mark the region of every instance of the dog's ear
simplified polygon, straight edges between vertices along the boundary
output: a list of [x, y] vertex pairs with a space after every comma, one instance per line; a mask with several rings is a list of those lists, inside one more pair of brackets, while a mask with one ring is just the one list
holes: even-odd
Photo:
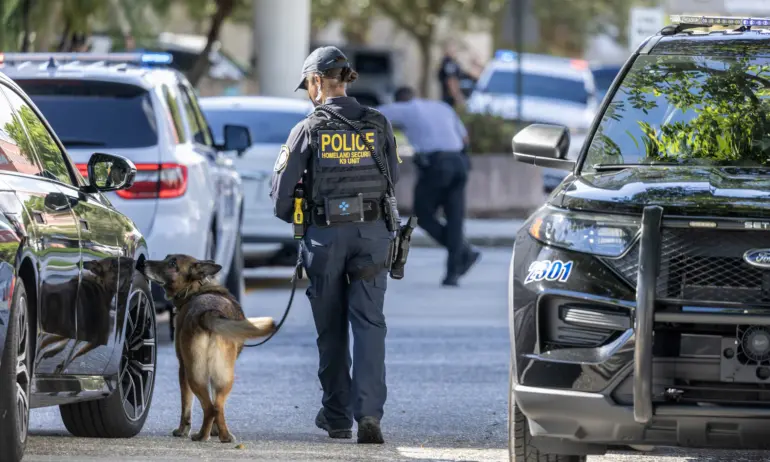
[[95, 261], [89, 260], [87, 260], [82, 262], [82, 269], [84, 269], [88, 271], [94, 272], [94, 270], [98, 268], [98, 263]]
[[210, 260], [196, 262], [192, 267], [192, 273], [197, 276], [201, 278], [209, 277], [214, 275], [218, 273], [223, 267], [211, 260]]

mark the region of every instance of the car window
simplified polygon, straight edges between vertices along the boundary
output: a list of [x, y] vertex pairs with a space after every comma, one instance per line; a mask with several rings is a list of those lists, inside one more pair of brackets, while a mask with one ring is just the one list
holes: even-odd
[[50, 178], [54, 178], [66, 184], [75, 186], [62, 152], [42, 121], [28, 104], [14, 91], [8, 88], [2, 88], [15, 113], [15, 118], [23, 124], [28, 136], [28, 140], [43, 169], [42, 174]]
[[223, 144], [223, 127], [227, 124], [238, 124], [247, 125], [250, 130], [253, 143], [276, 144], [281, 144], [285, 143], [291, 131], [295, 125], [305, 119], [306, 113], [301, 112], [266, 110], [250, 110], [223, 108], [208, 109], [204, 108], [205, 115], [208, 120], [217, 143]]
[[[524, 96], [558, 99], [587, 105], [589, 96], [583, 80], [561, 78], [556, 76], [536, 73], [523, 73], [522, 82], [522, 91]], [[478, 87], [481, 92], [498, 95], [514, 96], [517, 90], [517, 75], [516, 71], [496, 70], [490, 76], [488, 80]]]
[[171, 89], [166, 85], [162, 85], [161, 88], [163, 95], [169, 110], [169, 116], [173, 123], [177, 138], [177, 143], [185, 143], [187, 139], [181, 112], [180, 105], [175, 94], [173, 94]]
[[156, 146], [158, 142], [157, 125], [149, 91], [132, 84], [66, 79], [27, 80], [19, 79], [16, 81], [35, 103], [53, 128], [66, 148], [101, 148], [110, 149], [139, 148]]
[[40, 175], [42, 171], [20, 116], [12, 110], [9, 101], [5, 98], [0, 96], [0, 171], [8, 171], [34, 175]]
[[597, 91], [606, 92], [609, 88], [620, 70], [619, 68], [601, 68], [592, 70], [593, 75]]
[[208, 146], [213, 146], [213, 141], [211, 138], [209, 128], [197, 104], [196, 97], [184, 86], [180, 85], [179, 90], [182, 96], [188, 120], [192, 129], [194, 139], [196, 143], [202, 144]]
[[755, 58], [750, 55], [721, 57], [672, 55], [668, 56], [639, 56], [612, 99], [591, 142], [583, 166], [583, 171], [591, 171], [596, 164], [632, 164], [659, 162], [686, 165], [770, 166], [770, 57]]

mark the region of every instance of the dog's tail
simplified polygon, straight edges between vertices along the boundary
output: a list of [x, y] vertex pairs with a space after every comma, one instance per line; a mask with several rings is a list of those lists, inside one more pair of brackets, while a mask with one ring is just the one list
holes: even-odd
[[275, 331], [275, 323], [272, 317], [265, 317], [249, 318], [245, 320], [234, 320], [225, 318], [214, 312], [207, 312], [201, 318], [201, 324], [207, 330], [216, 334], [238, 340], [243, 340], [267, 336]]

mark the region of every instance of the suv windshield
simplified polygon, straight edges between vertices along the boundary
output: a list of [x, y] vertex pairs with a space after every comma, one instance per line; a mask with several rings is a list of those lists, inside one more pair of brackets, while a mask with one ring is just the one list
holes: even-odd
[[[585, 83], [581, 80], [560, 78], [555, 76], [543, 74], [524, 72], [522, 80], [522, 91], [524, 96], [546, 98], [570, 101], [574, 103], [588, 104], [588, 94], [585, 88]], [[480, 86], [479, 91], [491, 94], [514, 96], [516, 92], [517, 86], [517, 72], [511, 71], [498, 70], [493, 72], [487, 81]]]
[[138, 148], [154, 146], [158, 143], [157, 127], [149, 93], [144, 89], [133, 85], [109, 82], [52, 79], [48, 80], [24, 80], [20, 79], [16, 81], [39, 108], [65, 146], [69, 148], [80, 148], [93, 147], [118, 149], [125, 148]]
[[288, 137], [294, 126], [305, 118], [305, 113], [285, 111], [254, 110], [213, 109], [202, 107], [203, 111], [218, 144], [223, 143], [223, 127], [227, 124], [244, 124], [249, 127], [253, 144], [281, 144], [286, 143]]
[[751, 167], [770, 166], [770, 58], [743, 56], [720, 57], [667, 55], [663, 56], [640, 56], [624, 79], [603, 116], [599, 127], [589, 147], [582, 171], [593, 172], [596, 165], [606, 165], [662, 163], [687, 166], [692, 165]]

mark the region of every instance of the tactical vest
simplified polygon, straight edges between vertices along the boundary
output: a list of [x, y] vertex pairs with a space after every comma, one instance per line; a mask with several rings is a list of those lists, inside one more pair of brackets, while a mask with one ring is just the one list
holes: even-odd
[[[357, 132], [345, 122], [320, 111], [316, 111], [310, 115], [310, 143], [313, 153], [308, 171], [308, 184], [312, 185], [309, 197], [311, 207], [322, 207], [326, 199], [334, 199], [362, 195], [368, 211], [367, 220], [380, 216], [382, 200], [388, 188], [387, 181], [378, 168], [374, 158]], [[381, 113], [366, 108], [361, 119], [354, 121], [381, 159], [387, 166], [387, 155], [385, 151], [386, 129], [386, 121]]]

